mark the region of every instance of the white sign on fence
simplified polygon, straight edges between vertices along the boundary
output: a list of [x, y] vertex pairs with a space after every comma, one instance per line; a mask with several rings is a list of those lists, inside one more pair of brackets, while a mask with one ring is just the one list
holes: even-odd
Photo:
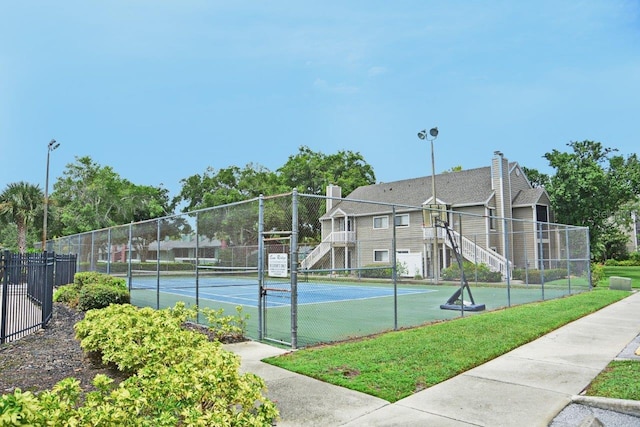
[[270, 253], [268, 260], [268, 275], [272, 277], [287, 277], [288, 269], [288, 254], [284, 253]]

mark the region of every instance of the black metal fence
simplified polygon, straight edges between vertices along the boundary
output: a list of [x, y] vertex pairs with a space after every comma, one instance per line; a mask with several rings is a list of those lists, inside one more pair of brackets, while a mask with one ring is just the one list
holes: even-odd
[[77, 260], [77, 255], [57, 255], [52, 252], [48, 252], [29, 254], [17, 254], [6, 251], [0, 254], [0, 343], [12, 341], [46, 325], [52, 317], [53, 305], [53, 287], [71, 283], [76, 272]]

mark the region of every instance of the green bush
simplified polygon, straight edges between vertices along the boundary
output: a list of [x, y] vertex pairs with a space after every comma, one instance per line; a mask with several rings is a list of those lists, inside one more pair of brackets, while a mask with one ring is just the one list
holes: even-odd
[[366, 265], [364, 269], [360, 270], [360, 276], [363, 278], [376, 278], [391, 279], [393, 270], [390, 265], [385, 265], [383, 266], [375, 264], [373, 265]]
[[599, 282], [605, 278], [604, 268], [603, 264], [591, 262], [591, 283], [593, 287], [596, 287], [599, 283]]
[[76, 273], [74, 277], [74, 283], [60, 287], [54, 291], [54, 301], [64, 303], [79, 310], [86, 311], [90, 309], [107, 307], [110, 304], [120, 304], [130, 302], [130, 297], [125, 279], [111, 276], [106, 274], [93, 271]]
[[621, 260], [609, 259], [605, 261], [605, 265], [608, 266], [622, 266], [629, 267], [640, 266], [640, 260], [636, 259], [635, 258], [630, 258], [625, 260]]
[[547, 269], [543, 270], [533, 269], [514, 269], [512, 273], [513, 280], [521, 280], [529, 284], [541, 284], [543, 277], [545, 283], [560, 279], [566, 278], [568, 275], [566, 269], [562, 268], [556, 269]]
[[88, 272], [79, 272], [74, 275], [74, 284], [81, 288], [89, 284], [101, 284], [119, 288], [123, 289], [127, 289], [126, 279], [116, 277], [102, 273], [93, 271]]
[[18, 390], [0, 398], [0, 425], [82, 425], [105, 426], [117, 425], [140, 426], [271, 426], [278, 416], [276, 405], [262, 395], [265, 381], [251, 373], [239, 374], [240, 362], [238, 356], [225, 350], [219, 341], [208, 341], [203, 334], [185, 330], [180, 326], [197, 311], [178, 303], [174, 309], [156, 310], [148, 308], [139, 309], [126, 305], [113, 305], [101, 310], [89, 310], [82, 321], [76, 324], [76, 335], [85, 351], [95, 351], [101, 354], [105, 363], [114, 363], [122, 370], [133, 374], [116, 386], [112, 379], [100, 373], [93, 380], [94, 390], [83, 396], [78, 379], [70, 378], [61, 381], [49, 391], [36, 395]]
[[[160, 271], [194, 271], [195, 267], [194, 264], [187, 262], [161, 262], [159, 267]], [[158, 263], [154, 261], [152, 262], [136, 262], [132, 263], [133, 270], [151, 271], [155, 272], [158, 268]], [[110, 274], [124, 274], [128, 272], [128, 262], [113, 262], [109, 264], [109, 270]], [[82, 270], [89, 270], [95, 267], [98, 270], [103, 273], [106, 273], [107, 269], [107, 263], [103, 262], [97, 263], [95, 266], [88, 262], [82, 262], [79, 265]]]
[[80, 292], [78, 286], [74, 284], [68, 284], [60, 287], [55, 290], [53, 294], [53, 301], [63, 303], [75, 308], [78, 305]]
[[74, 284], [80, 289], [87, 284], [91, 284], [100, 283], [100, 281], [105, 274], [93, 271], [85, 271], [83, 272], [79, 272], [75, 273], [74, 278]]
[[109, 284], [90, 284], [83, 287], [79, 292], [77, 308], [82, 311], [87, 311], [93, 309], [98, 309], [107, 307], [111, 304], [124, 304], [130, 302], [130, 296], [128, 290]]
[[207, 319], [209, 326], [213, 331], [217, 340], [221, 341], [224, 340], [234, 341], [242, 339], [246, 334], [247, 321], [249, 317], [249, 314], [244, 315], [242, 306], [236, 306], [236, 315], [224, 315], [224, 308], [217, 309], [205, 308], [201, 310]]
[[[486, 282], [493, 283], [502, 281], [502, 276], [500, 272], [495, 272], [490, 270], [489, 267], [483, 264], [476, 264], [465, 261], [463, 264], [464, 273], [467, 281], [477, 280], [481, 282]], [[442, 280], [457, 281], [461, 279], [460, 269], [458, 264], [453, 264], [441, 271], [441, 276]]]

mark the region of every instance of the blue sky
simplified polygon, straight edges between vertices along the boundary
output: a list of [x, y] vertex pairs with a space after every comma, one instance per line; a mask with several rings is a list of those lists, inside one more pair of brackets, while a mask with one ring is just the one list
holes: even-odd
[[543, 154], [554, 149], [568, 151], [567, 142], [594, 139], [627, 155], [638, 151], [640, 92], [640, 2], [619, 0], [563, 1], [382, 1], [264, 2], [200, 0], [76, 1], [2, 1], [0, 11], [0, 192], [10, 182], [25, 181], [45, 187], [47, 144], [53, 137], [62, 145], [51, 154], [50, 188], [75, 156], [88, 156], [138, 185], [164, 185], [174, 196], [180, 190], [180, 180], [207, 169], [258, 164], [275, 171], [302, 145], [329, 155], [345, 149], [360, 153], [374, 169], [378, 181], [387, 182], [432, 174], [429, 143], [416, 138], [419, 130], [438, 126], [440, 133], [435, 142], [436, 172], [460, 165], [465, 169], [488, 165], [495, 149], [525, 166], [551, 173]]

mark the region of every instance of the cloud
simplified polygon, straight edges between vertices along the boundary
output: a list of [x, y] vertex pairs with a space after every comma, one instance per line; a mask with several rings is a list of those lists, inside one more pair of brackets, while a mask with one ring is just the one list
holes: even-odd
[[373, 77], [387, 73], [387, 68], [382, 66], [371, 66], [368, 71], [368, 76]]
[[350, 85], [344, 83], [332, 84], [321, 78], [317, 78], [312, 85], [316, 88], [328, 92], [343, 94], [353, 94], [359, 92], [359, 87]]

